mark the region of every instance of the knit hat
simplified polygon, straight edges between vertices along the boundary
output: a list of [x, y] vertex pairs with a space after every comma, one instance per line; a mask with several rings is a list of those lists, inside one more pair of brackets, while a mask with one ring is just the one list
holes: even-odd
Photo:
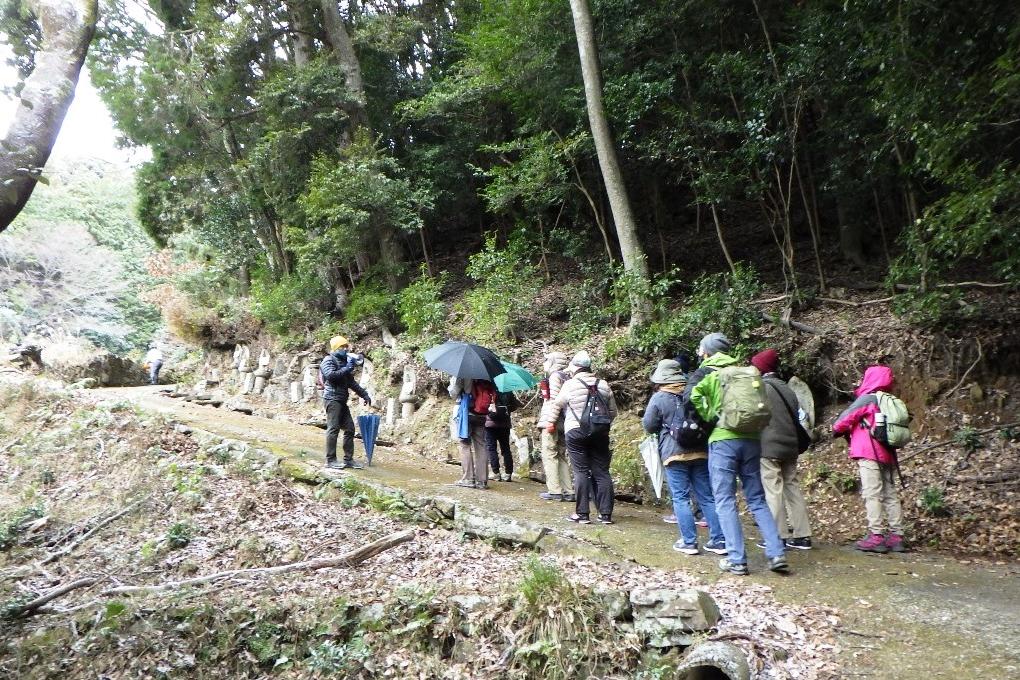
[[349, 342], [347, 338], [342, 336], [335, 336], [330, 339], [329, 344], [330, 352], [335, 352], [343, 348], [349, 348]]
[[650, 378], [651, 382], [657, 384], [671, 384], [686, 383], [687, 379], [682, 370], [681, 366], [677, 361], [669, 359], [665, 359], [658, 362], [657, 366]]
[[546, 354], [543, 366], [544, 372], [549, 373], [566, 368], [569, 359], [565, 353], [558, 351], [553, 351]]
[[750, 363], [759, 370], [761, 374], [774, 373], [777, 371], [779, 358], [777, 351], [770, 348], [756, 354], [750, 359]]
[[591, 368], [591, 359], [589, 355], [586, 351], [582, 350], [575, 354], [570, 363], [573, 366], [580, 368]]
[[699, 353], [709, 355], [730, 350], [731, 346], [730, 340], [722, 333], [715, 332], [704, 336], [699, 345]]

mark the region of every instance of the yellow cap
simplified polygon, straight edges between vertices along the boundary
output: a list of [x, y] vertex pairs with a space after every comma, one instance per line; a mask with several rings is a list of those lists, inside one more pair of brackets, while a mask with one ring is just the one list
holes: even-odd
[[340, 349], [349, 347], [349, 342], [347, 338], [342, 336], [335, 336], [330, 339], [329, 344], [330, 352], [334, 352]]

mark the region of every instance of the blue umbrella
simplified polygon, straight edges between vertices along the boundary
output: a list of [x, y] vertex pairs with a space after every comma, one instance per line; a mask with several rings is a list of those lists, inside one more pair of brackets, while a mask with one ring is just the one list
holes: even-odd
[[490, 350], [474, 344], [456, 341], [449, 341], [424, 351], [423, 356], [428, 366], [456, 377], [486, 380], [491, 381], [496, 376], [506, 372], [498, 357]]
[[497, 388], [500, 392], [507, 392], [528, 390], [535, 387], [538, 383], [530, 372], [522, 366], [501, 360], [501, 365], [506, 369], [505, 373], [498, 375], [494, 378], [494, 382]]
[[374, 449], [381, 419], [379, 415], [370, 414], [357, 416], [358, 424], [365, 450], [367, 460], [369, 465], [371, 465]]

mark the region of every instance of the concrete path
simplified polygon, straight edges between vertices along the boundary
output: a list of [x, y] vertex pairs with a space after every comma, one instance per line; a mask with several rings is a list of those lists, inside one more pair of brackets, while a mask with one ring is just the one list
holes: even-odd
[[[844, 676], [892, 679], [1020, 678], [1020, 563], [1002, 565], [962, 563], [940, 554], [866, 555], [845, 546], [821, 545], [810, 551], [790, 551], [792, 575], [784, 577], [767, 572], [762, 551], [750, 545], [756, 532], [748, 531], [751, 575], [748, 580], [772, 586], [778, 600], [794, 603], [823, 604], [841, 609]], [[448, 496], [504, 515], [543, 524], [557, 533], [574, 533], [599, 546], [609, 559], [630, 559], [651, 567], [684, 570], [711, 582], [720, 578], [714, 554], [688, 558], [670, 550], [677, 529], [661, 522], [662, 509], [617, 503], [613, 526], [574, 526], [563, 519], [572, 511], [572, 504], [542, 502], [536, 495], [545, 488], [531, 481], [492, 482], [490, 490], [480, 491], [448, 486], [459, 477], [459, 468], [389, 448], [376, 448], [373, 466], [355, 474], [413, 493]], [[322, 461], [323, 430], [194, 404], [160, 395], [155, 387], [109, 389], [97, 391], [112, 399], [129, 399], [149, 411], [161, 413], [179, 422], [315, 463]]]

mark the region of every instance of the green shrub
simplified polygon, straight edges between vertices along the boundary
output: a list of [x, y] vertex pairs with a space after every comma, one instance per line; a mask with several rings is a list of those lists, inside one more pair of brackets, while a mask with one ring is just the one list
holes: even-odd
[[937, 517], [947, 516], [949, 512], [948, 506], [946, 502], [944, 490], [939, 487], [930, 486], [923, 489], [919, 498], [918, 502], [921, 508], [926, 514]]
[[980, 434], [972, 427], [963, 427], [953, 434], [953, 438], [954, 442], [962, 447], [967, 451], [971, 453], [979, 449], [984, 447], [984, 442]]
[[43, 506], [39, 504], [18, 509], [10, 514], [0, 517], [0, 550], [7, 550], [16, 544], [18, 535], [28, 527], [31, 522], [43, 516], [44, 512]]
[[525, 564], [523, 577], [518, 587], [518, 591], [529, 607], [537, 607], [543, 610], [546, 604], [558, 600], [560, 593], [567, 585], [566, 577], [557, 565], [545, 563], [535, 556], [531, 556]]
[[[658, 354], [683, 348], [696, 348], [702, 336], [711, 332], [721, 332], [727, 335], [734, 344], [732, 354], [739, 356], [746, 354], [754, 337], [754, 331], [762, 322], [760, 312], [751, 303], [761, 293], [761, 284], [753, 267], [738, 264], [735, 273], [728, 272], [704, 275], [694, 281], [691, 292], [676, 311], [658, 310], [658, 320], [636, 329], [630, 344], [643, 353]], [[669, 290], [676, 284], [675, 271], [656, 278], [647, 283], [646, 293], [661, 306], [669, 297]], [[620, 280], [616, 296], [618, 300], [626, 299], [626, 294], [639, 284]]]
[[400, 320], [410, 335], [427, 340], [439, 334], [446, 320], [447, 308], [441, 297], [447, 278], [447, 272], [441, 273], [439, 277], [430, 276], [423, 264], [418, 278], [400, 292], [397, 307]]
[[179, 549], [187, 546], [192, 540], [194, 531], [192, 526], [184, 522], [175, 522], [168, 530], [165, 536], [166, 543], [172, 549]]
[[566, 332], [566, 339], [570, 342], [582, 342], [603, 331], [613, 323], [615, 312], [611, 299], [612, 283], [619, 272], [619, 268], [600, 260], [580, 262], [581, 276], [579, 280], [572, 282], [565, 292], [565, 302], [570, 322]]
[[286, 335], [310, 326], [317, 326], [321, 320], [324, 310], [328, 307], [329, 291], [318, 277], [305, 274], [292, 274], [276, 282], [272, 281], [264, 271], [253, 279], [251, 292], [252, 312], [272, 332], [278, 335]]
[[385, 323], [393, 320], [396, 297], [383, 283], [374, 278], [369, 277], [358, 282], [351, 291], [349, 303], [344, 312], [344, 319], [351, 324], [367, 320], [374, 320]]
[[493, 341], [513, 335], [522, 319], [534, 304], [534, 299], [540, 288], [540, 278], [535, 266], [530, 262], [528, 246], [524, 238], [515, 233], [505, 248], [499, 249], [495, 235], [490, 235], [486, 240], [485, 248], [469, 258], [467, 273], [477, 283], [465, 297], [471, 323], [465, 334], [480, 341]]

